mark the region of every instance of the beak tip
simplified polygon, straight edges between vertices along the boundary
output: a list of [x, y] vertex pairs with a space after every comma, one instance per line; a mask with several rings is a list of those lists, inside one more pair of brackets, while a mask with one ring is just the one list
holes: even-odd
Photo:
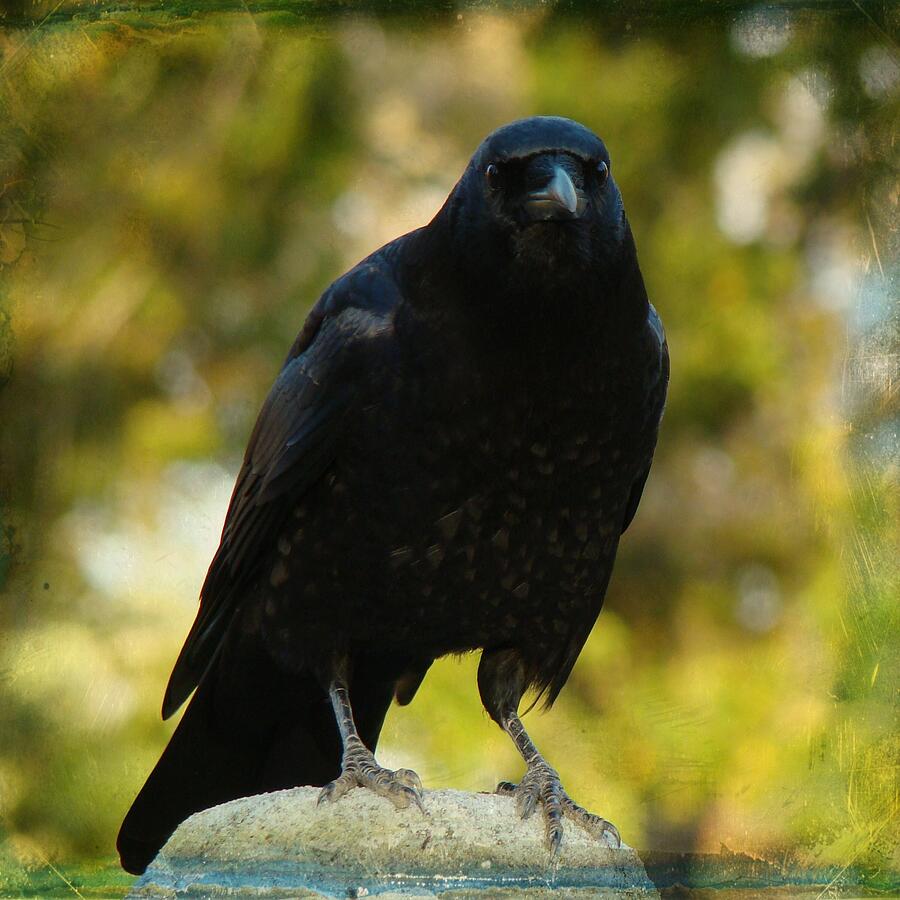
[[[583, 210], [584, 200], [579, 201], [579, 197], [569, 173], [560, 165], [555, 165], [553, 176], [543, 189], [535, 191], [528, 195], [527, 205], [531, 218], [539, 220], [545, 220], [569, 217], [576, 217], [580, 215], [579, 202]], [[560, 215], [564, 210], [565, 216]]]
[[571, 214], [575, 213], [577, 206], [577, 195], [571, 179], [567, 172], [559, 165], [555, 171], [554, 176], [547, 188], [548, 193], [552, 196]]

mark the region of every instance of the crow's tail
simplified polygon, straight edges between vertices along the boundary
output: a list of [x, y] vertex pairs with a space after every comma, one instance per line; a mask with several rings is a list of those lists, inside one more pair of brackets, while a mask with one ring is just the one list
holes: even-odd
[[[244, 646], [237, 671], [222, 655], [205, 675], [169, 743], [122, 823], [117, 844], [123, 869], [141, 875], [166, 841], [182, 821], [193, 813], [236, 798], [301, 785], [323, 785], [339, 775], [341, 755], [340, 739], [328, 697], [309, 672], [287, 675], [264, 653], [256, 652], [250, 659]], [[355, 716], [361, 737], [373, 752], [395, 685], [369, 682], [350, 686]]]

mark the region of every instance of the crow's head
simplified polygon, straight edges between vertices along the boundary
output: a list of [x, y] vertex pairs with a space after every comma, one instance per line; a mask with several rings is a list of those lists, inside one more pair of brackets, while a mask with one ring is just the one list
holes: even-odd
[[609, 155], [603, 142], [589, 130], [573, 120], [557, 117], [536, 117], [512, 122], [488, 136], [474, 154], [453, 195], [456, 230], [468, 257], [507, 265], [531, 278], [565, 269], [573, 272], [601, 264], [616, 255], [626, 229], [621, 197], [612, 176]]

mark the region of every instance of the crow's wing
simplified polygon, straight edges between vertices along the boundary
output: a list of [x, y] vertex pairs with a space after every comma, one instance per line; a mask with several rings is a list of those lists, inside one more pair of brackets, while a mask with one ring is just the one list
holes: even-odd
[[343, 435], [361, 402], [365, 402], [373, 380], [365, 374], [383, 370], [392, 354], [392, 312], [400, 298], [392, 278], [373, 264], [362, 264], [334, 283], [313, 308], [266, 400], [253, 429], [231, 499], [220, 542], [201, 590], [199, 612], [172, 671], [163, 702], [162, 715], [166, 719], [181, 705], [200, 680], [215, 655], [242, 596], [286, 517], [301, 495], [327, 470], [337, 454]]
[[[658, 379], [651, 391], [652, 408], [649, 413], [657, 420], [653, 423], [657, 429], [663, 413], [669, 374], [669, 357], [666, 339], [661, 319], [652, 304], [649, 306], [648, 322], [651, 340], [658, 349]], [[633, 483], [625, 510], [622, 527], [623, 534], [631, 523], [637, 511], [645, 484], [650, 471], [651, 459], [647, 463]]]

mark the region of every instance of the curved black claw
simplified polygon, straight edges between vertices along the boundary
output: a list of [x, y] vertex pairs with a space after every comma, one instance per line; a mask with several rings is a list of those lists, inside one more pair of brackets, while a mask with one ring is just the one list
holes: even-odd
[[379, 765], [371, 752], [359, 740], [350, 743], [343, 756], [341, 776], [323, 787], [318, 798], [317, 805], [338, 800], [342, 796], [357, 787], [369, 788], [378, 794], [387, 798], [400, 810], [415, 804], [424, 814], [425, 810], [422, 799], [422, 783], [417, 774], [409, 769], [390, 770]]
[[497, 793], [514, 797], [521, 818], [526, 819], [532, 815], [538, 803], [542, 804], [547, 841], [552, 856], [556, 856], [562, 843], [563, 835], [562, 817], [568, 817], [594, 837], [607, 843], [607, 838], [612, 838], [616, 847], [621, 847], [621, 838], [617, 828], [610, 822], [586, 810], [571, 800], [562, 787], [558, 774], [554, 769], [545, 763], [537, 763], [530, 766], [518, 786], [508, 782], [501, 782], [497, 787]]

